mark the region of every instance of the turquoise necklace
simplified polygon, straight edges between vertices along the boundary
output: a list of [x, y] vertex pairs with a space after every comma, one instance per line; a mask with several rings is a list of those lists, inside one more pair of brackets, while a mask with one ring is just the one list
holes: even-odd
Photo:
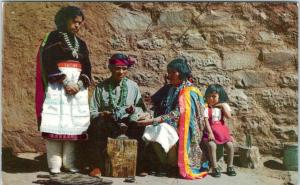
[[[128, 88], [126, 83], [128, 79], [127, 78], [123, 78], [120, 83], [121, 84], [120, 89], [120, 96], [117, 104], [115, 101], [115, 98], [113, 98], [113, 92], [112, 81], [109, 82], [108, 88], [109, 92], [108, 91], [109, 95], [109, 101], [110, 109], [111, 107], [113, 111], [114, 110], [118, 107], [125, 106], [126, 104], [126, 99], [128, 92]], [[115, 94], [114, 95], [115, 97]]]
[[177, 97], [178, 97], [179, 92], [181, 85], [178, 87], [171, 87], [168, 93], [166, 103], [166, 108], [165, 113], [167, 113], [171, 112], [172, 109]]
[[181, 90], [186, 86], [190, 86], [191, 84], [191, 83], [183, 81], [178, 87], [174, 87], [170, 88], [169, 92], [168, 93], [166, 103], [166, 108], [165, 113], [168, 113], [172, 111], [175, 101], [178, 101], [178, 97], [180, 90]]

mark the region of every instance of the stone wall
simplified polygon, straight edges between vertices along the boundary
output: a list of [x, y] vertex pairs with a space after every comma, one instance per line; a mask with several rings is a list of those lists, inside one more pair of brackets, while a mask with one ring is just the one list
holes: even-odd
[[162, 85], [167, 63], [176, 56], [182, 55], [188, 58], [193, 71], [194, 80], [204, 94], [206, 84], [219, 83], [225, 87], [229, 95], [235, 119], [231, 124], [237, 143], [243, 145], [245, 138], [245, 133], [250, 133], [253, 137], [253, 143], [259, 147], [261, 152], [280, 155], [284, 142], [296, 141], [298, 135], [297, 130], [297, 111], [298, 94], [297, 89], [298, 79], [297, 70], [298, 62], [297, 53], [298, 19], [296, 3], [220, 3], [208, 3], [204, 2], [192, 3], [177, 3], [173, 2], [163, 3], [148, 3], [144, 2], [128, 3], [109, 3], [91, 2], [77, 3], [67, 2], [63, 3], [37, 2], [16, 3], [6, 2], [4, 17], [4, 50], [3, 73], [3, 147], [13, 147], [15, 152], [32, 152], [44, 150], [44, 145], [36, 126], [34, 107], [35, 77], [35, 58], [39, 45], [45, 34], [55, 28], [53, 19], [55, 14], [60, 7], [67, 5], [75, 5], [82, 8], [86, 16], [86, 20], [80, 35], [88, 44], [93, 69], [92, 74], [95, 84], [110, 75], [107, 66], [107, 60], [111, 54], [120, 51], [130, 55], [137, 59], [138, 63], [130, 72], [129, 76], [139, 84], [144, 95], [153, 93]]

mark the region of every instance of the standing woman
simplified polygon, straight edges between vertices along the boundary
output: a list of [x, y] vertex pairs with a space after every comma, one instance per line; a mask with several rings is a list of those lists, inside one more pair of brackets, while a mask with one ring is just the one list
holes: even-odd
[[71, 6], [60, 8], [55, 17], [55, 23], [58, 29], [47, 34], [40, 47], [37, 58], [36, 85], [36, 113], [40, 131], [42, 132], [42, 136], [46, 141], [47, 156], [48, 166], [51, 174], [61, 173], [61, 166], [67, 171], [74, 172], [79, 172], [75, 165], [75, 141], [87, 139], [86, 131], [90, 123], [89, 107], [88, 100], [88, 86], [90, 85], [91, 73], [91, 67], [89, 57], [89, 53], [85, 42], [76, 36], [84, 20], [84, 16], [81, 10], [77, 7]]
[[206, 165], [202, 160], [202, 151], [199, 144], [202, 139], [202, 134], [204, 127], [204, 118], [203, 114], [204, 108], [204, 102], [201, 92], [188, 80], [191, 76], [191, 71], [185, 58], [178, 58], [171, 61], [167, 66], [168, 77], [170, 84], [166, 91], [167, 96], [159, 101], [165, 102], [161, 115], [151, 119], [141, 119], [137, 121], [137, 125], [152, 125], [146, 127], [144, 135], [145, 140], [152, 141], [155, 151], [163, 165], [178, 166], [180, 175], [186, 179], [198, 179], [207, 176]]

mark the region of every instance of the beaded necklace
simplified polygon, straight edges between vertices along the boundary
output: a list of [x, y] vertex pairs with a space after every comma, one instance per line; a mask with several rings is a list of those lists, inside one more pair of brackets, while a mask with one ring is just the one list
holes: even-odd
[[72, 45], [69, 38], [68, 34], [64, 32], [59, 32], [62, 34], [65, 41], [68, 46], [72, 52], [72, 56], [77, 59], [78, 59], [79, 43], [75, 35], [74, 34], [74, 39], [75, 43], [74, 44], [74, 48]]
[[192, 84], [184, 81], [177, 87], [171, 87], [168, 93], [166, 103], [166, 108], [165, 113], [167, 113], [171, 112], [172, 109], [175, 102], [178, 98], [179, 93], [181, 89], [183, 89], [186, 85], [188, 86]]
[[125, 106], [126, 104], [126, 99], [128, 92], [128, 88], [126, 83], [128, 79], [127, 78], [123, 78], [121, 82], [119, 83], [121, 84], [120, 89], [120, 96], [117, 104], [115, 101], [115, 98], [113, 98], [113, 92], [112, 81], [109, 82], [108, 88], [109, 92], [108, 91], [109, 95], [109, 104], [112, 109], [113, 110], [117, 108], [118, 107]]

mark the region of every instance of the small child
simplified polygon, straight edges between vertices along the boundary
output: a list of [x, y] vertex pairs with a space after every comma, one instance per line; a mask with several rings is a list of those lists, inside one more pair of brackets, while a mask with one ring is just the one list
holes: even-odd
[[227, 94], [222, 86], [218, 84], [212, 84], [214, 85], [209, 85], [205, 93], [205, 99], [208, 105], [205, 109], [204, 113], [205, 123], [205, 130], [203, 139], [205, 143], [206, 143], [208, 147], [210, 160], [212, 164], [212, 175], [215, 177], [220, 177], [221, 175], [220, 169], [217, 167], [217, 163], [216, 154], [217, 145], [224, 145], [228, 153], [227, 170], [227, 174], [230, 176], [236, 176], [236, 173], [233, 167], [233, 160], [234, 154], [233, 139], [227, 126], [224, 121], [224, 117], [230, 120], [231, 116], [231, 110], [229, 105], [227, 104], [228, 98]]

